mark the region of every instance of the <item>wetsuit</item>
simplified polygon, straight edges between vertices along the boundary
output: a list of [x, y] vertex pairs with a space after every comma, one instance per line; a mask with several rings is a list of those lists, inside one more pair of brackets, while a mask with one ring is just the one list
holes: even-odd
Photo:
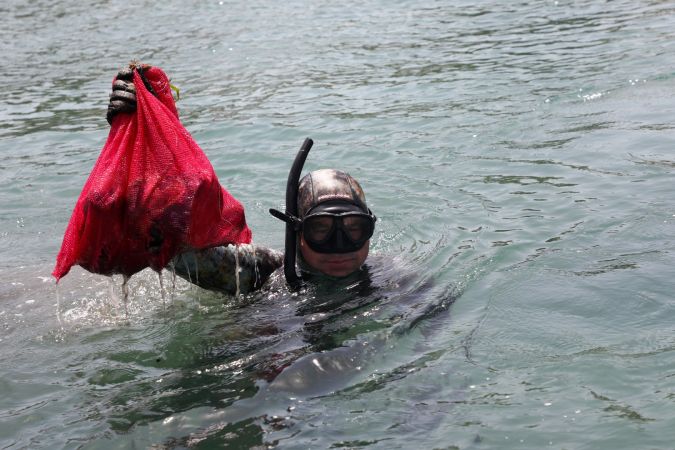
[[171, 264], [176, 274], [194, 284], [206, 289], [222, 292], [231, 295], [246, 294], [258, 289], [263, 285], [274, 271], [283, 265], [283, 253], [269, 248], [253, 244], [235, 245], [214, 247], [209, 249], [184, 253], [175, 257]]

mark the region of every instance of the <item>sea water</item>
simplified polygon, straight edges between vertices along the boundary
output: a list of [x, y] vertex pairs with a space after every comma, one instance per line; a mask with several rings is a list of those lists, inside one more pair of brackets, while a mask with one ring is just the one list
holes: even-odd
[[[675, 179], [675, 4], [661, 1], [550, 0], [533, 2], [465, 1], [289, 1], [125, 2], [8, 0], [1, 5], [0, 138], [0, 448], [247, 448], [672, 449], [675, 445]], [[283, 206], [286, 176], [294, 155], [306, 136], [316, 141], [305, 170], [334, 166], [360, 179], [377, 220], [369, 279], [289, 293], [281, 283], [258, 294], [236, 299], [205, 291], [179, 280], [165, 298], [156, 274], [148, 270], [130, 278], [128, 305], [120, 304], [122, 280], [93, 275], [76, 268], [56, 287], [50, 275], [71, 210], [108, 133], [105, 113], [111, 79], [131, 58], [162, 67], [181, 90], [180, 119], [208, 155], [223, 185], [244, 204], [256, 244], [283, 248], [283, 225], [266, 212]]]

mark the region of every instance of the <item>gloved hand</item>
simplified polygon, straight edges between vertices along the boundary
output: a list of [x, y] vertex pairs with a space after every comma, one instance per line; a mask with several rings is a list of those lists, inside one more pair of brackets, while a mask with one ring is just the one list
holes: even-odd
[[[133, 74], [136, 67], [133, 63], [129, 65], [130, 66], [120, 70], [113, 85], [113, 90], [110, 96], [106, 118], [110, 125], [115, 115], [119, 113], [127, 113], [134, 112], [136, 108], [136, 89], [133, 83]], [[143, 65], [142, 70], [152, 67], [147, 65]]]

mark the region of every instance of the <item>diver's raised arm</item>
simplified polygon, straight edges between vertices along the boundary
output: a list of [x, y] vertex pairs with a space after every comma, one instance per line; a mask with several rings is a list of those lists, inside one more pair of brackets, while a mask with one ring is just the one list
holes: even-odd
[[243, 244], [241, 245], [230, 245], [183, 253], [177, 256], [172, 260], [171, 265], [177, 275], [203, 288], [232, 295], [245, 294], [260, 288], [270, 276], [272, 272], [283, 265], [283, 254], [275, 250], [253, 244]]

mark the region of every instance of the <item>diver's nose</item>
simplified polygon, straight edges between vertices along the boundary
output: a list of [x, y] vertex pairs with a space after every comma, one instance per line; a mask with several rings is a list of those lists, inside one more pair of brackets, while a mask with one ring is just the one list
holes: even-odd
[[339, 229], [338, 228], [336, 235], [336, 249], [341, 250], [344, 248], [344, 234], [343, 230]]

